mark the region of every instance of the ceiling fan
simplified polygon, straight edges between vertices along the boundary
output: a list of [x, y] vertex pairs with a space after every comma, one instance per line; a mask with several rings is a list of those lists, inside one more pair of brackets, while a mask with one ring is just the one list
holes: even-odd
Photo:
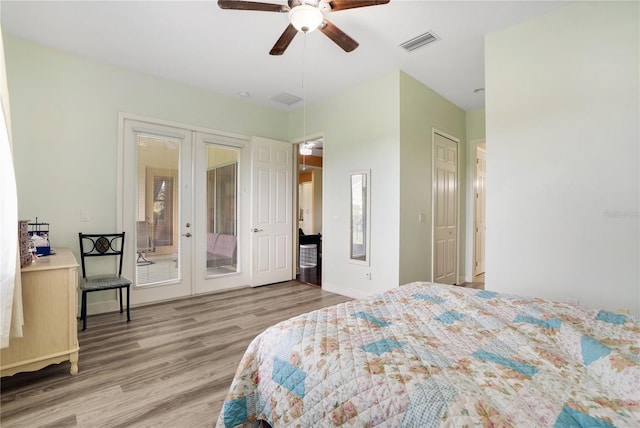
[[289, 5], [239, 0], [218, 0], [219, 8], [228, 9], [288, 13], [290, 23], [270, 51], [270, 55], [282, 55], [299, 30], [305, 33], [318, 29], [346, 52], [350, 52], [358, 47], [358, 43], [324, 17], [324, 13], [356, 8], [379, 5], [387, 3], [391, 0], [287, 0]]

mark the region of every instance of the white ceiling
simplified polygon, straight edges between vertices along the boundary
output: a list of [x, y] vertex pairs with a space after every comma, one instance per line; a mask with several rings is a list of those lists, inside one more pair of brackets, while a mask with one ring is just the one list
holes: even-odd
[[[241, 92], [250, 93], [249, 101], [284, 110], [302, 107], [301, 102], [288, 106], [272, 101], [272, 97], [283, 92], [306, 98], [309, 104], [366, 81], [400, 69], [440, 94], [464, 110], [473, 110], [484, 106], [484, 93], [473, 90], [484, 87], [484, 35], [519, 23], [563, 5], [565, 1], [448, 1], [392, 0], [389, 4], [327, 13], [325, 17], [361, 44], [354, 52], [346, 53], [319, 31], [298, 34], [283, 56], [270, 56], [268, 52], [288, 24], [287, 13], [221, 10], [215, 0], [199, 1], [2, 1], [0, 7], [2, 27], [4, 32], [129, 69], [181, 82], [232, 97], [240, 97]], [[442, 39], [409, 53], [398, 45], [429, 30]], [[286, 4], [285, 0], [276, 0], [272, 3]]]

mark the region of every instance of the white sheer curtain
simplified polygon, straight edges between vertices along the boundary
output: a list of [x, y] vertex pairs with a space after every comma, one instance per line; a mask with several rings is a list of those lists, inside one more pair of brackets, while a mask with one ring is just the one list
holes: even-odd
[[0, 29], [0, 93], [2, 113], [0, 120], [0, 281], [0, 348], [8, 347], [10, 337], [21, 337], [23, 324], [20, 273], [18, 250], [18, 218], [17, 193], [11, 141], [9, 98], [1, 26]]

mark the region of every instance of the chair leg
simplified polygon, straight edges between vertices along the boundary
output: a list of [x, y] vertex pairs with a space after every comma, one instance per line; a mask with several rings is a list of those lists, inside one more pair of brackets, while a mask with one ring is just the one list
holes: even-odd
[[123, 313], [123, 303], [122, 299], [123, 299], [122, 287], [119, 287], [119, 291], [120, 309], [120, 313]]
[[130, 322], [130, 286], [127, 286], [126, 288], [127, 300], [127, 307], [126, 305], [127, 311], [127, 322]]
[[83, 321], [83, 326], [82, 330], [85, 331], [86, 329], [87, 306], [87, 295], [86, 297], [87, 292], [82, 290], [81, 316], [81, 317]]

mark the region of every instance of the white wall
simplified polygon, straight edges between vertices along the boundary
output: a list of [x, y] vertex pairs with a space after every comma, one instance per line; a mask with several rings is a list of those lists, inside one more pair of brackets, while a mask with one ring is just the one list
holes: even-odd
[[639, 198], [640, 190], [639, 133], [639, 2], [576, 2], [534, 20], [486, 37], [487, 236], [486, 283], [487, 289], [561, 300], [578, 297], [581, 305], [610, 309], [629, 308], [635, 314], [640, 313], [640, 255]]
[[[308, 136], [322, 134], [324, 138], [323, 155], [323, 256], [322, 274], [323, 289], [354, 297], [360, 297], [398, 287], [399, 176], [399, 73], [394, 72], [307, 107], [306, 131]], [[371, 266], [365, 266], [349, 262], [350, 211], [350, 195], [349, 172], [371, 169]], [[290, 140], [301, 140], [303, 129], [302, 111], [296, 111], [290, 117]], [[371, 272], [371, 281], [366, 278], [366, 272]]]

